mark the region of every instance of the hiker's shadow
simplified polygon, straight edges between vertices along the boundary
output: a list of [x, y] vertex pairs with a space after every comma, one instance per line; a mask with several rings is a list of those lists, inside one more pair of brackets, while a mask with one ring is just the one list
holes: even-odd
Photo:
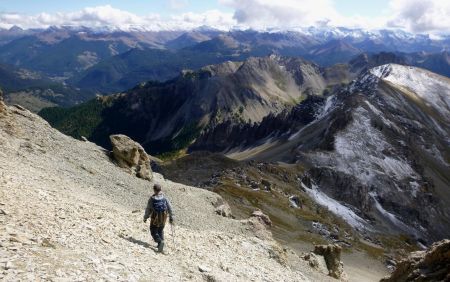
[[126, 236], [120, 235], [119, 237], [132, 243], [142, 246], [146, 248], [154, 249], [149, 243], [142, 241], [138, 239], [136, 239], [130, 236]]

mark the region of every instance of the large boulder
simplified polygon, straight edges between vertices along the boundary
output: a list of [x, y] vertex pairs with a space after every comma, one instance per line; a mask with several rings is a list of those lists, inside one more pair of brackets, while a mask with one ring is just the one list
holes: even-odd
[[316, 245], [314, 249], [314, 254], [320, 255], [324, 257], [327, 268], [329, 272], [329, 276], [333, 277], [337, 279], [346, 280], [347, 276], [344, 271], [343, 267], [343, 263], [341, 261], [341, 255], [342, 249], [339, 245], [333, 244], [328, 245]]
[[383, 282], [423, 281], [450, 281], [450, 240], [447, 239], [442, 241], [434, 243], [429, 250], [423, 251], [413, 252], [406, 258], [397, 263], [396, 268], [391, 275], [381, 280]]
[[122, 168], [123, 168], [131, 174], [135, 175], [140, 178], [147, 180], [152, 180], [152, 173], [149, 155], [145, 151], [142, 146], [128, 137], [124, 135], [111, 135], [110, 138], [113, 150], [113, 156], [117, 164]]

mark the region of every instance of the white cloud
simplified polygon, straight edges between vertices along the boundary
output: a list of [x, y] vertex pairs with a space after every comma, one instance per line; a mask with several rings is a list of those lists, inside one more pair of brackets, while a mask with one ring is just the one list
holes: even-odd
[[387, 27], [403, 28], [411, 32], [424, 33], [444, 33], [448, 34], [450, 31], [450, 0], [391, 0], [390, 5], [391, 14], [392, 14], [387, 22]]
[[318, 21], [328, 21], [338, 16], [334, 9], [330, 0], [304, 0], [300, 1], [290, 0], [279, 0], [275, 1], [269, 0], [249, 0], [245, 1], [235, 0], [221, 0], [223, 4], [233, 7], [235, 10], [234, 17], [238, 23], [254, 28], [281, 27], [303, 26], [315, 24]]
[[345, 17], [339, 13], [335, 8], [333, 0], [250, 0], [243, 1], [239, 0], [219, 0], [221, 4], [226, 5], [235, 9], [234, 17], [240, 25], [250, 27], [255, 29], [278, 28], [283, 28], [287, 29], [292, 28], [299, 27], [323, 25], [368, 28], [375, 28], [380, 27], [382, 19], [378, 18], [367, 18], [359, 16]]
[[213, 27], [218, 29], [227, 30], [236, 25], [236, 21], [233, 19], [233, 15], [230, 13], [224, 13], [218, 10], [211, 10], [201, 13], [194, 13], [190, 12], [172, 16], [170, 21], [172, 26], [180, 26], [188, 29], [197, 27], [202, 26], [208, 26]]
[[231, 13], [224, 13], [217, 10], [212, 10], [201, 13], [185, 13], [172, 16], [167, 19], [163, 19], [157, 14], [152, 14], [145, 16], [141, 16], [122, 10], [114, 8], [108, 4], [104, 6], [88, 7], [79, 11], [64, 13], [53, 13], [55, 14], [42, 13], [35, 15], [26, 15], [6, 13], [0, 14], [0, 28], [9, 28], [15, 25], [25, 28], [46, 28], [50, 26], [78, 26], [119, 28], [125, 30], [138, 27], [148, 30], [164, 30], [169, 29], [173, 30], [186, 29], [190, 29], [204, 25], [222, 29], [228, 29], [237, 23]]
[[[170, 16], [163, 18], [157, 14], [151, 14], [144, 16], [140, 16], [127, 11], [117, 9], [109, 5], [93, 7], [88, 7], [78, 11], [62, 13], [26, 15], [7, 13], [0, 13], [0, 27], [7, 28], [16, 25], [25, 28], [45, 28], [53, 25], [58, 26], [68, 25], [77, 26], [119, 28], [125, 30], [132, 28], [142, 28], [148, 30], [169, 30], [190, 29], [205, 25], [224, 30], [232, 28], [244, 28], [265, 29], [269, 28], [288, 29], [299, 27], [323, 25], [333, 26], [356, 27], [373, 29], [380, 28], [397, 28], [419, 33], [450, 34], [450, 0], [392, 0], [383, 15], [377, 18], [372, 18], [359, 16], [345, 17], [335, 10], [335, 0], [217, 0], [222, 4], [234, 9], [234, 13], [229, 13], [216, 10], [211, 10], [200, 13], [189, 12]], [[168, 5], [174, 9], [183, 8], [190, 0], [171, 0]]]
[[86, 26], [97, 27], [106, 26], [127, 27], [135, 25], [144, 25], [151, 19], [159, 18], [155, 15], [146, 17], [140, 17], [132, 13], [111, 7], [109, 4], [105, 6], [91, 7], [85, 8], [79, 11], [66, 13], [53, 13], [55, 14], [41, 13], [36, 15], [4, 14], [0, 14], [0, 20], [2, 27], [6, 27], [16, 25], [26, 28], [43, 28], [54, 25], [67, 25]]

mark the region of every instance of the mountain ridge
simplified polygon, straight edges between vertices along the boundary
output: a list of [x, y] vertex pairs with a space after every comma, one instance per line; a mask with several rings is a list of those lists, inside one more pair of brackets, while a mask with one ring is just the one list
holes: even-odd
[[[370, 70], [362, 75], [345, 89], [326, 98], [311, 99], [296, 107], [290, 112], [276, 116], [269, 116], [258, 125], [235, 125], [227, 123], [204, 132], [191, 147], [191, 151], [202, 150], [222, 152], [234, 159], [294, 163], [301, 163], [310, 168], [310, 178], [331, 197], [358, 207], [362, 211], [370, 212], [377, 209], [386, 216], [391, 213], [381, 207], [387, 203], [405, 219], [414, 221], [417, 216], [423, 223], [413, 231], [409, 229], [402, 231], [413, 234], [418, 238], [429, 238], [432, 234], [419, 235], [426, 224], [439, 239], [448, 236], [448, 230], [442, 228], [448, 220], [445, 204], [449, 200], [445, 192], [449, 180], [444, 176], [449, 166], [448, 138], [450, 130], [447, 125], [448, 109], [442, 114], [442, 108], [435, 108], [434, 97], [426, 105], [399, 86], [388, 80], [391, 75], [410, 71], [435, 77], [444, 83], [447, 88], [433, 88], [428, 79], [416, 80], [414, 85], [419, 85], [439, 96], [443, 95], [448, 99], [450, 93], [448, 79], [419, 69], [397, 65], [385, 65]], [[442, 196], [439, 215], [441, 222], [432, 224], [415, 209], [413, 204], [403, 211], [400, 203], [411, 201], [406, 191], [412, 191], [413, 195], [412, 201], [419, 200], [418, 192], [430, 193], [425, 203], [419, 205], [435, 206], [438, 198]], [[397, 202], [380, 198], [380, 193], [389, 193], [391, 198], [397, 198], [394, 191], [398, 188], [405, 193], [403, 200]], [[386, 179], [387, 183], [377, 183], [377, 178]], [[379, 188], [388, 187], [394, 183], [397, 188]], [[408, 130], [416, 139], [407, 136]], [[349, 196], [356, 191], [362, 194]], [[373, 190], [381, 189], [376, 195]], [[420, 132], [427, 128], [425, 135]]]
[[[205, 65], [214, 64], [230, 60], [243, 60], [252, 56], [266, 56], [272, 54], [287, 56], [303, 57], [325, 66], [329, 66], [338, 63], [345, 63], [360, 52], [404, 52], [411, 53], [409, 60], [438, 72], [448, 75], [446, 58], [437, 54], [449, 51], [448, 38], [444, 37], [440, 40], [421, 35], [415, 35], [397, 31], [366, 31], [359, 29], [331, 28], [307, 28], [289, 31], [275, 30], [266, 31], [244, 30], [223, 31], [207, 28], [200, 28], [189, 31], [150, 31], [92, 30], [86, 27], [52, 27], [44, 30], [20, 31], [4, 31], [18, 35], [0, 47], [0, 58], [3, 62], [20, 67], [43, 72], [48, 76], [57, 77], [74, 86], [84, 89], [107, 93], [123, 91], [141, 82], [151, 80], [165, 80], [173, 78], [184, 68], [196, 69]], [[159, 57], [164, 58], [168, 65], [158, 63]], [[423, 51], [430, 55], [418, 54]], [[95, 81], [100, 81], [100, 85], [95, 85]], [[127, 55], [130, 51], [135, 54]]]
[[[142, 143], [144, 147], [161, 152], [159, 148], [165, 143], [169, 144], [179, 142], [174, 140], [179, 135], [183, 136], [182, 147], [174, 145], [174, 149], [180, 149], [189, 144], [196, 135], [205, 127], [228, 119], [246, 123], [258, 122], [269, 113], [278, 113], [285, 109], [290, 108], [306, 97], [312, 95], [321, 95], [327, 85], [320, 68], [314, 64], [298, 58], [287, 58], [275, 56], [261, 58], [250, 58], [242, 63], [226, 62], [218, 65], [204, 67], [196, 71], [184, 71], [178, 78], [161, 83], [151, 82], [137, 86], [126, 93], [113, 96], [104, 99], [112, 102], [113, 107], [108, 107], [103, 110], [104, 122], [97, 127], [97, 135], [89, 136], [103, 144], [107, 143], [106, 136], [114, 130], [121, 131]], [[133, 127], [123, 123], [125, 121], [137, 121]], [[145, 132], [132, 131], [132, 128], [147, 128]], [[51, 115], [52, 109], [40, 113], [44, 116]]]

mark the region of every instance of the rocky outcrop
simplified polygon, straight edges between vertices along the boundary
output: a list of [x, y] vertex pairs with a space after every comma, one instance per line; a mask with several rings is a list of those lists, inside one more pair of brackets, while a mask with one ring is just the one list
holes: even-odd
[[152, 172], [150, 164], [150, 159], [149, 157], [141, 145], [124, 135], [111, 135], [110, 138], [112, 146], [113, 157], [117, 163], [120, 167], [126, 169], [130, 173], [140, 178], [147, 180], [152, 180]]
[[257, 210], [253, 212], [252, 215], [253, 218], [257, 218], [260, 222], [267, 226], [272, 226], [272, 222], [268, 216], [261, 211], [259, 210]]
[[301, 257], [306, 261], [308, 261], [309, 266], [315, 269], [319, 269], [320, 267], [320, 261], [318, 256], [312, 252], [311, 252]]
[[383, 282], [421, 281], [450, 281], [450, 240], [447, 239], [433, 244], [429, 250], [425, 251], [413, 252], [406, 258], [397, 263], [395, 271], [388, 277], [381, 280]]
[[342, 249], [339, 245], [333, 244], [331, 245], [316, 245], [313, 252], [315, 254], [323, 256], [330, 276], [339, 279], [346, 280], [346, 275], [343, 268], [343, 264], [341, 261], [341, 253]]
[[272, 225], [270, 218], [261, 211], [257, 210], [252, 213], [250, 218], [240, 221], [246, 226], [248, 226], [248, 229], [252, 231], [253, 234], [257, 237], [261, 239], [266, 240], [273, 237], [270, 228]]
[[222, 204], [216, 208], [215, 212], [219, 215], [223, 216], [224, 217], [232, 217], [232, 214], [230, 206], [226, 203], [224, 203]]
[[215, 213], [219, 215], [224, 217], [233, 218], [231, 208], [227, 202], [225, 202], [221, 197], [217, 202], [213, 203], [213, 205], [215, 208]]

